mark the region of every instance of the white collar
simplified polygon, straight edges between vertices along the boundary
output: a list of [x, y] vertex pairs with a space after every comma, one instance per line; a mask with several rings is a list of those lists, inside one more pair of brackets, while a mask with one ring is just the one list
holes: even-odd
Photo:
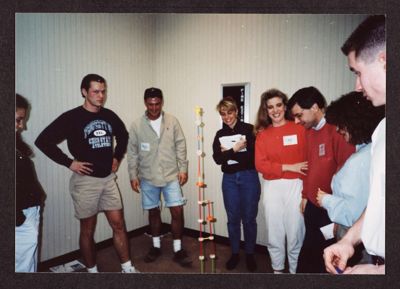
[[317, 131], [321, 129], [326, 123], [326, 121], [325, 117], [322, 117], [318, 124], [314, 127], [311, 128], [315, 130]]

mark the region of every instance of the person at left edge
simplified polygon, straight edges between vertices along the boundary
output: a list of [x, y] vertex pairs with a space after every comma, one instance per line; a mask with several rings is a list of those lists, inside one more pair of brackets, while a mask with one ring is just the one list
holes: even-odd
[[15, 130], [15, 137], [16, 145], [15, 149], [16, 157], [15, 161], [16, 167], [15, 182], [16, 186], [15, 195], [16, 203], [15, 212], [16, 216], [15, 233], [15, 272], [36, 272], [38, 260], [38, 242], [40, 218], [40, 213], [45, 195], [43, 191], [42, 187], [37, 178], [34, 164], [32, 160], [33, 152], [29, 145], [23, 139], [21, 134], [25, 127], [25, 123], [30, 105], [28, 101], [22, 96], [16, 93]]
[[[129, 247], [122, 207], [121, 196], [116, 181], [116, 172], [126, 151], [128, 140], [128, 133], [121, 119], [112, 111], [103, 107], [106, 100], [106, 79], [96, 74], [88, 74], [81, 81], [81, 92], [84, 102], [82, 106], [77, 107], [62, 114], [40, 133], [35, 142], [36, 146], [53, 161], [70, 169], [73, 173], [70, 180], [70, 191], [74, 205], [76, 218], [80, 220], [80, 230], [79, 245], [85, 265], [89, 273], [98, 273], [96, 258], [94, 236], [98, 213], [103, 210], [113, 231], [113, 242], [121, 263], [122, 273], [134, 273], [138, 272], [131, 262], [130, 258]], [[74, 159], [69, 158], [57, 145], [66, 139], [68, 148]], [[114, 136], [117, 143], [113, 150]]]

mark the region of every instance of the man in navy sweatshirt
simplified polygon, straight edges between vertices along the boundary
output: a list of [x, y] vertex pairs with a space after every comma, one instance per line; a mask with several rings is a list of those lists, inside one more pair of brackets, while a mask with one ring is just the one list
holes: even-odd
[[[74, 205], [76, 218], [80, 220], [80, 229], [79, 246], [88, 272], [93, 273], [97, 272], [94, 236], [98, 212], [103, 210], [113, 231], [113, 242], [121, 263], [122, 273], [134, 273], [138, 272], [130, 261], [129, 247], [122, 207], [121, 196], [116, 181], [116, 172], [126, 151], [128, 140], [128, 133], [121, 119], [112, 111], [103, 107], [106, 99], [106, 82], [104, 78], [95, 74], [88, 74], [83, 79], [81, 85], [81, 92], [84, 102], [82, 106], [77, 107], [62, 114], [40, 133], [35, 142], [36, 146], [53, 161], [70, 169], [73, 173], [70, 180], [70, 191]], [[66, 139], [68, 148], [74, 159], [69, 158], [57, 145]], [[113, 150], [113, 144], [115, 137], [117, 144]]]

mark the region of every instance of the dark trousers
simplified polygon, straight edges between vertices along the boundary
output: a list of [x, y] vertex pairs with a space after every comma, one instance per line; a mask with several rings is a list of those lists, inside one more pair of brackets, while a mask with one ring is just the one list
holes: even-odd
[[297, 273], [326, 273], [323, 256], [323, 249], [337, 241], [334, 238], [326, 241], [320, 229], [320, 228], [331, 223], [326, 210], [316, 206], [310, 201], [308, 201], [305, 208], [304, 213], [305, 228], [306, 228], [305, 238], [299, 256], [298, 260]]

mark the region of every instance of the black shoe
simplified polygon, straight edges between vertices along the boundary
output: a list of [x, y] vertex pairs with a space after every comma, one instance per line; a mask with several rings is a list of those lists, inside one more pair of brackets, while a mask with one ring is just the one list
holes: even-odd
[[240, 258], [239, 259], [239, 254], [232, 254], [230, 258], [226, 263], [226, 269], [228, 270], [232, 270], [238, 265]]
[[252, 254], [246, 254], [246, 266], [248, 270], [248, 271], [253, 272], [255, 272], [257, 269], [257, 264], [254, 258], [254, 255]]
[[190, 267], [192, 263], [192, 261], [188, 255], [187, 254], [185, 250], [182, 249], [174, 253], [173, 261], [177, 262], [179, 264], [183, 267]]
[[160, 248], [155, 248], [157, 247], [152, 246], [147, 254], [144, 259], [144, 262], [148, 263], [153, 262], [159, 257], [162, 253]]

